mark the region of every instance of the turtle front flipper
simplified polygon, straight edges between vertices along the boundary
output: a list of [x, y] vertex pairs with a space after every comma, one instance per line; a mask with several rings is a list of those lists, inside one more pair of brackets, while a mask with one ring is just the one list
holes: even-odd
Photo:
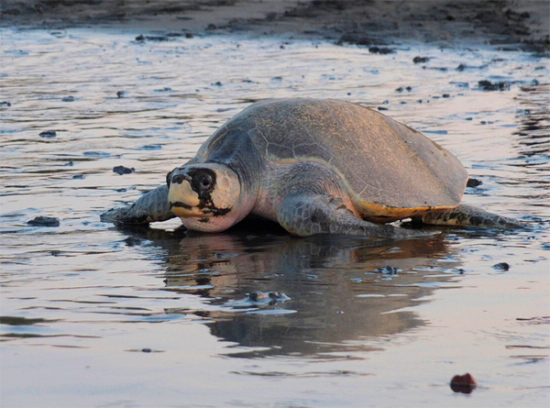
[[312, 192], [303, 191], [288, 194], [282, 201], [278, 210], [278, 221], [282, 227], [291, 233], [300, 236], [308, 236], [318, 234], [342, 234], [395, 239], [411, 238], [434, 234], [423, 232], [403, 229], [387, 225], [374, 224], [359, 218], [343, 204], [341, 199], [326, 195], [316, 194]]
[[168, 200], [168, 185], [163, 185], [151, 191], [144, 193], [136, 202], [131, 205], [126, 207], [114, 208], [100, 215], [100, 221], [124, 224], [146, 224], [157, 221], [165, 221], [176, 216], [171, 212]]
[[518, 221], [511, 218], [501, 216], [481, 209], [476, 207], [465, 204], [461, 204], [454, 208], [446, 210], [434, 210], [412, 219], [415, 221], [419, 221], [425, 224], [434, 225], [454, 226], [465, 227], [477, 227], [503, 229], [516, 229], [525, 228], [526, 226]]

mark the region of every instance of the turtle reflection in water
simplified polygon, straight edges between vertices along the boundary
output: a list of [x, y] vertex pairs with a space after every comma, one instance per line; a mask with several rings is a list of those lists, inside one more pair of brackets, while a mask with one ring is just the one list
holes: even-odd
[[213, 134], [200, 148], [195, 158], [167, 174], [165, 184], [145, 194], [129, 207], [112, 209], [102, 215], [102, 220], [118, 223], [143, 224], [180, 217], [184, 226], [191, 230], [214, 232], [226, 230], [249, 215], [257, 215], [277, 222], [290, 233], [301, 236], [326, 233], [398, 238], [414, 237], [420, 233], [386, 224], [393, 221], [409, 218], [426, 224], [499, 228], [517, 228], [522, 226], [516, 221], [461, 203], [468, 176], [460, 161], [449, 152], [420, 133], [382, 114], [359, 105], [337, 100], [283, 99], [255, 103], [231, 119]]

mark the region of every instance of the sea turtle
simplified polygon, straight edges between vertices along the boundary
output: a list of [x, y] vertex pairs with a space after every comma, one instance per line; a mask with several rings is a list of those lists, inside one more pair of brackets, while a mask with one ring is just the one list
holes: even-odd
[[500, 228], [516, 228], [522, 226], [517, 221], [460, 203], [468, 177], [466, 170], [455, 156], [419, 132], [380, 113], [357, 104], [336, 100], [298, 99], [280, 99], [254, 103], [223, 125], [202, 145], [194, 158], [167, 174], [165, 184], [145, 194], [129, 207], [111, 209], [102, 215], [102, 220], [118, 223], [140, 224], [180, 217], [184, 226], [191, 230], [214, 232], [226, 230], [249, 215], [259, 216], [275, 221], [292, 234], [306, 236], [321, 233], [335, 233], [396, 238], [414, 236], [416, 231], [393, 226], [386, 223], [407, 218], [427, 224]]

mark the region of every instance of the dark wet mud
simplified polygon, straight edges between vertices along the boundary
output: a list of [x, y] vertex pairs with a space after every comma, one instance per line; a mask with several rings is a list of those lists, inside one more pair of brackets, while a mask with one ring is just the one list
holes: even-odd
[[[11, 25], [1, 28], [0, 127], [0, 249], [2, 297], [0, 323], [1, 405], [52, 407], [97, 406], [294, 406], [317, 407], [413, 406], [532, 407], [547, 405], [549, 378], [550, 161], [548, 60], [537, 51], [505, 50], [500, 44], [436, 45], [394, 37], [387, 44], [361, 45], [327, 39], [304, 39], [289, 33], [258, 37], [250, 33], [193, 31], [193, 35], [169, 35], [173, 28], [149, 30], [129, 25], [119, 27], [103, 20], [100, 24], [29, 29]], [[529, 230], [514, 232], [448, 229], [433, 237], [392, 243], [338, 236], [297, 239], [271, 224], [247, 223], [223, 234], [185, 233], [176, 220], [146, 228], [118, 229], [99, 220], [100, 213], [164, 182], [166, 172], [188, 160], [215, 129], [253, 101], [274, 97], [340, 98], [372, 107], [425, 133], [459, 157], [471, 175], [464, 201], [529, 224]], [[469, 372], [478, 384], [469, 394], [452, 391], [451, 378]], [[372, 46], [392, 48], [392, 53], [370, 52]], [[283, 21], [284, 8], [271, 17], [274, 23]], [[497, 85], [493, 90], [479, 84], [484, 80]]]

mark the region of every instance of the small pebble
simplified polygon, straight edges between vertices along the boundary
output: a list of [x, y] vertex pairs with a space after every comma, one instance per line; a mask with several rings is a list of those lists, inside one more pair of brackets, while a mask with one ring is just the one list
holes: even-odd
[[54, 227], [58, 227], [60, 224], [59, 219], [52, 217], [51, 217], [38, 216], [33, 219], [27, 222], [27, 224], [34, 226]]
[[112, 171], [120, 175], [126, 174], [130, 174], [134, 172], [135, 170], [134, 168], [130, 168], [123, 166], [115, 166]]
[[424, 63], [428, 62], [430, 58], [428, 57], [415, 56], [413, 60], [414, 64]]
[[456, 375], [452, 378], [450, 383], [451, 389], [455, 392], [459, 392], [467, 394], [471, 393], [475, 389], [477, 385], [476, 381], [472, 375], [467, 373], [463, 375]]
[[39, 136], [45, 138], [51, 138], [56, 137], [56, 131], [54, 130], [46, 130], [48, 131], [44, 131], [40, 133], [39, 132]]
[[398, 268], [396, 268], [390, 265], [386, 265], [385, 267], [381, 267], [376, 269], [376, 272], [381, 273], [392, 275], [395, 275], [399, 271]]
[[478, 82], [478, 85], [479, 89], [486, 91], [501, 91], [505, 90], [510, 89], [510, 83], [502, 81], [503, 82], [495, 82], [493, 83], [487, 80], [483, 80]]
[[510, 265], [509, 264], [505, 262], [503, 262], [493, 265], [493, 268], [497, 270], [506, 271], [507, 271], [510, 269]]
[[383, 55], [388, 54], [396, 52], [395, 51], [389, 48], [385, 47], [378, 47], [374, 46], [376, 47], [370, 47], [369, 50], [370, 53], [374, 53]]
[[482, 184], [482, 181], [479, 180], [474, 178], [469, 178], [467, 182], [467, 187], [469, 187], [473, 188], [477, 187]]

